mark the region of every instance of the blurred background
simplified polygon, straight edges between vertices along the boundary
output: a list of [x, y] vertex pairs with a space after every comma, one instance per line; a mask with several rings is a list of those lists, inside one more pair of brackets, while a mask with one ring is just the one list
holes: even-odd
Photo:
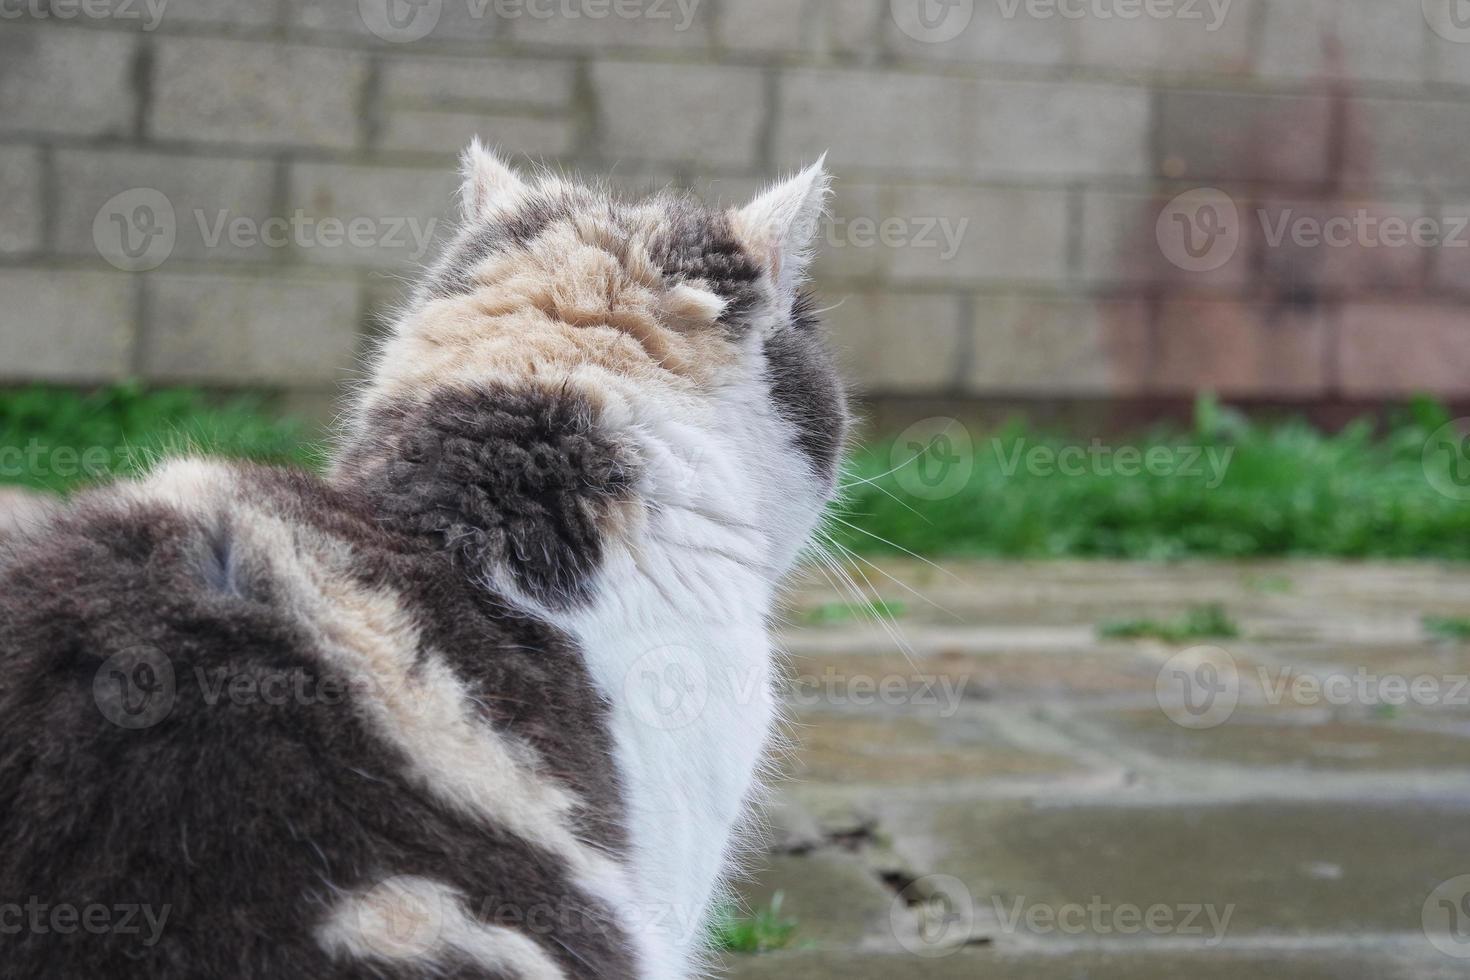
[[815, 278], [866, 420], [827, 545], [835, 560], [798, 585], [786, 637], [799, 748], [763, 865], [717, 929], [738, 977], [1452, 977], [1470, 968], [1470, 568], [1470, 318], [1470, 2], [1437, 0], [0, 0], [0, 485], [0, 533], [36, 505], [31, 491], [68, 491], [183, 443], [312, 466], [335, 405], [368, 343], [454, 221], [456, 152], [477, 133], [513, 158], [606, 177], [631, 192], [677, 185], [731, 204], [825, 151], [839, 182]]

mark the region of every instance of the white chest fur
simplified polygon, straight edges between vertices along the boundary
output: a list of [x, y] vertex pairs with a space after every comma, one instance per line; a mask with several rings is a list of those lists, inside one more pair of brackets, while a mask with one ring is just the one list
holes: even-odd
[[[688, 580], [672, 583], [627, 556], [606, 568], [606, 580], [617, 581], [616, 592], [576, 618], [573, 628], [586, 654], [595, 681], [611, 702], [613, 736], [628, 805], [634, 881], [641, 907], [632, 911], [630, 924], [653, 949], [646, 951], [652, 978], [684, 977], [697, 949], [712, 896], [731, 855], [732, 835], [751, 798], [757, 769], [770, 736], [776, 711], [771, 689], [769, 642], [762, 621], [763, 597], [729, 579], [718, 586], [744, 594], [748, 611], [738, 617], [714, 614], [669, 598], [667, 587], [691, 588]], [[663, 571], [674, 572], [678, 563], [669, 563]]]

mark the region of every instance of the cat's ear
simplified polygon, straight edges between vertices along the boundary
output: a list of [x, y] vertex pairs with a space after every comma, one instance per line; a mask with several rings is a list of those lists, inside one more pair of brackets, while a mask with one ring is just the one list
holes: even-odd
[[476, 136], [461, 155], [461, 170], [463, 181], [461, 192], [462, 215], [467, 221], [489, 218], [504, 210], [507, 204], [521, 195], [526, 189], [526, 184], [492, 151], [485, 147]]
[[826, 154], [813, 165], [767, 191], [746, 207], [735, 212], [733, 218], [737, 229], [749, 248], [766, 264], [781, 294], [794, 300], [814, 258], [828, 199], [831, 192], [831, 178], [825, 168]]

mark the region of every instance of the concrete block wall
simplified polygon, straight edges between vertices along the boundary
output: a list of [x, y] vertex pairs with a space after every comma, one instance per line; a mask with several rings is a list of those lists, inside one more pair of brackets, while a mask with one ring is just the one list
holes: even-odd
[[85, 0], [0, 0], [0, 382], [95, 382], [126, 377], [329, 393], [351, 376], [364, 339], [453, 219], [454, 154], [475, 132], [511, 152], [602, 175], [635, 190], [676, 182], [731, 203], [827, 149], [840, 182], [818, 275], [839, 343], [864, 390], [880, 398], [1169, 400], [1209, 387], [1231, 398], [1310, 403], [1391, 400], [1419, 391], [1470, 398], [1470, 31], [1455, 0]]

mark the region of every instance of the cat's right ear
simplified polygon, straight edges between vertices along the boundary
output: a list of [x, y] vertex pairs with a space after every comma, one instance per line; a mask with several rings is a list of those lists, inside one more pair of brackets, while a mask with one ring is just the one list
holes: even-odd
[[482, 220], [504, 212], [510, 203], [522, 195], [528, 186], [498, 156], [475, 137], [461, 156], [461, 170], [463, 181], [461, 192], [462, 215], [468, 221]]

